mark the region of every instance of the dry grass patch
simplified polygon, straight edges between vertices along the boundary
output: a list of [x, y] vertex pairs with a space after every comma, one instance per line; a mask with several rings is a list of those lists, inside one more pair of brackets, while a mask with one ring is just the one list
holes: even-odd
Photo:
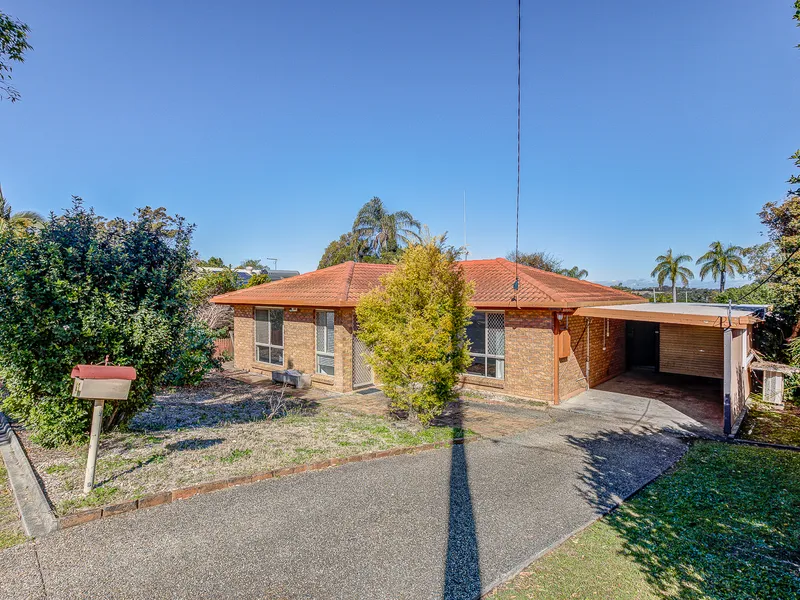
[[127, 432], [114, 432], [102, 436], [96, 475], [96, 489], [86, 497], [81, 493], [87, 450], [85, 446], [47, 450], [32, 444], [24, 429], [18, 433], [45, 487], [46, 492], [57, 513], [63, 515], [82, 508], [137, 498], [153, 493], [204, 482], [322, 460], [405, 446], [411, 446], [461, 437], [460, 430], [447, 427], [424, 428], [410, 423], [372, 415], [359, 414], [324, 404], [324, 394], [316, 390], [297, 392], [290, 399], [287, 413], [279, 418], [269, 419], [269, 395], [275, 388], [267, 385], [254, 386], [213, 374], [197, 388], [176, 390], [158, 397], [153, 407], [136, 418]]

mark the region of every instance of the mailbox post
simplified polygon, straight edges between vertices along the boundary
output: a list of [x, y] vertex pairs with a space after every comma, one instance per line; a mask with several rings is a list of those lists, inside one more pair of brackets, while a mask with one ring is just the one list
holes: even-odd
[[127, 399], [132, 381], [136, 379], [136, 370], [132, 367], [128, 367], [101, 365], [77, 365], [72, 371], [71, 376], [74, 380], [73, 391], [72, 395], [77, 398], [90, 399], [94, 401], [90, 438], [90, 443], [84, 485], [84, 494], [88, 494], [93, 488], [97, 455], [105, 400], [123, 400]]

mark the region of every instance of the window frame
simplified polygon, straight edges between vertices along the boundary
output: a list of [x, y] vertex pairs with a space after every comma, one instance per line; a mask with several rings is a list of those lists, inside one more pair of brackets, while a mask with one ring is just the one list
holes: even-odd
[[[269, 312], [278, 310], [282, 312], [281, 327], [281, 334], [282, 342], [285, 342], [285, 311], [283, 307], [265, 306], [255, 306], [253, 314], [254, 357], [255, 362], [261, 364], [266, 365], [283, 367], [285, 363], [285, 349], [284, 345], [272, 344], [272, 320], [268, 317], [267, 324], [268, 322], [268, 343], [259, 342], [257, 338], [257, 318], [256, 313], [259, 311], [266, 311], [269, 316]], [[267, 349], [270, 357], [273, 348], [281, 350], [282, 361], [279, 363], [261, 360], [259, 354], [259, 347]]]
[[[484, 359], [484, 375], [468, 371], [465, 374], [469, 376], [479, 377], [501, 381], [505, 381], [505, 355], [490, 354], [486, 351], [482, 353], [473, 352], [470, 347], [470, 356], [474, 358], [478, 357]], [[473, 316], [480, 314], [484, 314], [484, 349], [488, 351], [489, 343], [489, 338], [488, 315], [493, 313], [503, 315], [503, 348], [505, 352], [505, 311], [501, 310], [477, 310], [473, 312]], [[488, 359], [498, 360], [502, 361], [502, 376], [494, 376], [488, 375]], [[467, 341], [469, 337], [467, 333]]]
[[[330, 377], [334, 377], [336, 372], [335, 363], [335, 329], [336, 311], [329, 309], [317, 309], [315, 313], [314, 323], [315, 327], [315, 374]], [[327, 334], [328, 328], [328, 320], [326, 315], [325, 334], [323, 338], [326, 350], [321, 352], [318, 348], [318, 341], [317, 328], [320, 327], [317, 320], [320, 313], [329, 313], [333, 315], [333, 323], [332, 327], [333, 335], [333, 347], [328, 349], [328, 338]], [[332, 368], [333, 373], [327, 373], [321, 370], [319, 360], [319, 356], [328, 357], [334, 360], [334, 364]]]

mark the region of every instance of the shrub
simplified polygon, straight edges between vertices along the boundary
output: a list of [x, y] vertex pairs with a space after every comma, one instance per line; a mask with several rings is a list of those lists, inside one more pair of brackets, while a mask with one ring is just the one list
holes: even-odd
[[253, 273], [250, 278], [247, 282], [243, 287], [248, 288], [272, 282], [271, 279], [267, 273]]
[[459, 377], [471, 363], [466, 331], [472, 312], [469, 302], [474, 287], [464, 280], [462, 269], [456, 261], [456, 250], [444, 248], [443, 239], [409, 247], [404, 253], [396, 269], [382, 278], [382, 285], [362, 297], [356, 309], [359, 326], [358, 336], [372, 350], [368, 360], [382, 383], [384, 392], [392, 401], [393, 405], [426, 424], [440, 414], [446, 403], [454, 397], [454, 389]]
[[72, 399], [70, 371], [75, 364], [101, 363], [107, 354], [112, 363], [136, 367], [137, 375], [127, 401], [107, 403], [103, 428], [121, 425], [150, 404], [155, 391], [175, 358], [175, 340], [182, 339], [190, 319], [190, 302], [187, 283], [191, 268], [190, 240], [192, 229], [182, 219], [169, 217], [163, 209], [140, 208], [133, 220], [99, 218], [76, 197], [72, 207], [60, 216], [52, 215], [38, 234], [15, 236], [0, 232], [0, 371], [9, 393], [2, 406], [30, 426], [35, 440], [46, 446], [74, 442], [84, 437], [90, 421], [91, 401]]
[[174, 349], [172, 368], [165, 374], [164, 384], [176, 386], [195, 385], [201, 382], [207, 372], [221, 367], [221, 361], [215, 357], [214, 333], [200, 323], [193, 323], [185, 330], [180, 342]]

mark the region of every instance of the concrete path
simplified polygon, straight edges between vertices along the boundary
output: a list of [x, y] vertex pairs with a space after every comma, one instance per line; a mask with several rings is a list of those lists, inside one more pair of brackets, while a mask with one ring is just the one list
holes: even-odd
[[77, 527], [0, 553], [0, 598], [361, 598], [380, 599], [473, 598], [526, 565], [533, 557], [597, 517], [674, 463], [686, 449], [680, 439], [638, 426], [632, 427], [566, 411], [550, 411], [551, 420], [529, 431], [504, 438], [411, 455], [354, 464], [226, 490]]

